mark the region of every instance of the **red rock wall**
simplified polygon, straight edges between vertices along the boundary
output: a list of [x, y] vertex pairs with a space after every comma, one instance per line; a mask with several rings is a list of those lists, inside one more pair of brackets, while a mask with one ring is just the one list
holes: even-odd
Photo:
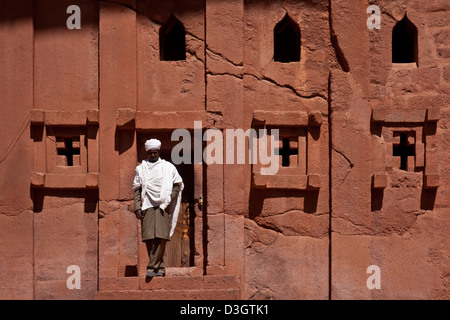
[[[448, 265], [449, 261], [448, 212], [448, 136], [447, 129], [449, 88], [445, 70], [449, 61], [443, 40], [448, 30], [448, 5], [437, 1], [377, 1], [383, 13], [381, 29], [367, 32], [360, 29], [368, 16], [364, 13], [365, 3], [358, 9], [344, 1], [333, 1], [331, 7], [333, 26], [350, 69], [348, 73], [332, 70], [331, 92], [332, 152], [332, 172], [331, 208], [332, 214], [331, 255], [332, 259], [331, 292], [334, 299], [358, 298], [367, 299], [448, 299]], [[418, 64], [397, 65], [391, 63], [392, 30], [396, 22], [404, 17], [405, 11], [418, 30]], [[410, 132], [415, 137], [416, 155], [408, 159], [409, 167], [407, 171], [399, 170], [398, 158], [392, 156], [395, 132]], [[381, 271], [381, 290], [368, 290], [361, 284], [368, 276], [362, 272], [370, 265], [378, 265]], [[438, 122], [425, 120], [427, 116], [439, 109]], [[375, 173], [385, 180], [380, 184], [371, 179]], [[440, 180], [431, 184], [431, 176]], [[351, 12], [351, 19], [346, 15]]]
[[[302, 174], [318, 174], [320, 178], [320, 189], [316, 191], [279, 189], [268, 190], [252, 188], [246, 181], [251, 180], [246, 178], [243, 182], [250, 196], [244, 196], [245, 228], [245, 298], [312, 299], [328, 299], [329, 200], [328, 177], [329, 160], [328, 103], [327, 99], [328, 77], [332, 52], [330, 46], [329, 27], [327, 3], [323, 2], [314, 5], [307, 2], [259, 1], [244, 1], [244, 47], [243, 104], [248, 126], [254, 110], [275, 111], [295, 111], [318, 112], [324, 116], [320, 127], [306, 127], [306, 139], [307, 150], [299, 150], [298, 158], [307, 163]], [[287, 13], [300, 27], [302, 48], [299, 62], [284, 63], [273, 61], [273, 28]], [[280, 168], [277, 174], [282, 174], [285, 168]], [[293, 176], [294, 181], [302, 178], [299, 176]], [[294, 123], [285, 123], [295, 125], [295, 119], [289, 119]], [[230, 187], [227, 191], [230, 193], [234, 190]], [[294, 131], [300, 127], [293, 126]]]
[[[448, 299], [449, 277], [449, 135], [448, 130], [450, 65], [448, 16], [450, 7], [441, 1], [376, 1], [381, 10], [381, 29], [366, 28], [368, 2], [328, 1], [235, 0], [231, 1], [99, 1], [91, 0], [22, 2], [6, 0], [0, 4], [0, 93], [3, 115], [0, 120], [0, 180], [3, 188], [0, 194], [0, 298], [8, 299], [154, 298], [160, 293], [170, 298], [313, 299]], [[170, 269], [164, 281], [142, 281], [147, 258], [133, 210], [131, 184], [136, 164], [144, 158], [143, 140], [157, 135], [163, 142], [163, 155], [167, 158], [177, 142], [169, 141], [172, 130], [182, 127], [195, 134], [194, 121], [199, 121], [201, 130], [218, 129], [226, 137], [226, 129], [279, 128], [281, 136], [291, 140], [290, 146], [298, 149], [298, 155], [289, 158], [297, 166], [281, 167], [275, 176], [260, 175], [260, 165], [225, 163], [208, 164], [201, 162], [185, 167], [190, 198], [203, 197], [203, 206], [195, 205], [193, 263], [188, 267]], [[391, 61], [392, 28], [406, 13], [418, 30], [418, 64], [393, 65]], [[281, 63], [273, 60], [274, 27], [287, 14], [299, 26], [301, 39], [300, 62]], [[186, 61], [159, 61], [159, 29], [172, 14], [182, 22], [186, 32]], [[64, 145], [56, 137], [80, 137], [77, 167], [60, 167], [63, 160], [56, 150]], [[400, 134], [407, 134], [416, 151], [403, 171], [392, 149], [400, 142]], [[66, 7], [75, 4], [81, 8], [81, 30], [68, 30]], [[69, 265], [79, 265], [81, 272], [81, 289], [69, 290], [66, 284]], [[368, 266], [380, 267], [381, 289], [367, 288]]]
[[33, 207], [29, 192], [29, 174], [33, 165], [33, 150], [29, 135], [29, 115], [33, 102], [33, 33], [32, 4], [20, 6], [13, 1], [4, 1], [2, 5], [1, 15], [2, 25], [0, 36], [2, 45], [0, 57], [1, 72], [0, 79], [1, 86], [0, 93], [2, 104], [2, 115], [0, 125], [1, 138], [0, 143], [2, 152], [0, 170], [2, 191], [0, 197], [1, 223], [0, 253], [2, 257], [1, 285], [2, 298], [33, 298]]

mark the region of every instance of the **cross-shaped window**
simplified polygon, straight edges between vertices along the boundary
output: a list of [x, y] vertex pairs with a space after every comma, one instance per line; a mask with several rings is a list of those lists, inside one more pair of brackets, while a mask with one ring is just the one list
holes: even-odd
[[400, 169], [406, 171], [408, 167], [408, 157], [410, 156], [414, 156], [415, 154], [415, 149], [414, 144], [409, 144], [408, 141], [408, 134], [406, 133], [400, 133], [400, 143], [398, 144], [394, 144], [393, 147], [393, 156], [400, 157]]
[[282, 138], [282, 148], [278, 148], [278, 155], [280, 155], [282, 159], [282, 167], [288, 167], [291, 165], [290, 160], [290, 156], [293, 155], [298, 155], [298, 144], [294, 143], [297, 141], [287, 138]]
[[79, 145], [79, 138], [64, 138], [64, 147], [62, 148], [57, 148], [57, 154], [61, 156], [65, 156], [66, 158], [66, 165], [69, 166], [73, 166], [74, 164], [74, 155], [80, 155], [80, 148], [78, 147], [74, 147], [74, 142], [78, 142]]

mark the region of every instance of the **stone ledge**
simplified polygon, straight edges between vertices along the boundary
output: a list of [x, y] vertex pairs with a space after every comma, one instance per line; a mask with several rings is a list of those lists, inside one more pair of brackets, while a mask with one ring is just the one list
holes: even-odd
[[240, 289], [205, 289], [203, 290], [193, 289], [191, 290], [154, 290], [150, 291], [136, 290], [131, 290], [127, 291], [123, 290], [115, 291], [98, 291], [94, 293], [94, 299], [97, 300], [240, 300]]
[[37, 125], [44, 125], [67, 126], [83, 126], [87, 124], [92, 124], [90, 125], [98, 124], [99, 120], [99, 110], [95, 109], [81, 110], [74, 110], [64, 111], [33, 109], [31, 112], [31, 123]]
[[33, 187], [44, 188], [67, 189], [75, 189], [94, 188], [98, 188], [99, 178], [99, 173], [73, 174], [70, 173], [64, 174], [46, 173], [38, 172], [31, 172], [31, 184]]
[[283, 174], [267, 175], [263, 175], [254, 172], [252, 186], [259, 189], [281, 189], [304, 190], [316, 190], [320, 189], [321, 185], [320, 178], [321, 178], [319, 174], [299, 175], [294, 174], [290, 175]]
[[253, 113], [253, 121], [254, 125], [279, 126], [300, 126], [305, 127], [309, 125], [312, 126], [320, 126], [322, 123], [322, 113], [318, 111], [309, 112], [309, 113], [302, 111], [288, 111], [284, 112], [280, 111], [273, 111], [255, 110]]
[[374, 173], [372, 176], [372, 188], [375, 189], [383, 189], [387, 187], [387, 175], [383, 173]]
[[122, 290], [126, 291], [135, 290], [191, 290], [194, 288], [198, 290], [223, 289], [240, 289], [240, 280], [239, 276], [227, 275], [209, 275], [207, 276], [172, 276], [148, 278], [140, 276], [141, 277], [115, 277], [99, 278], [99, 287], [100, 291], [113, 291]]
[[168, 267], [166, 270], [166, 276], [199, 276], [203, 275], [203, 270], [197, 266], [192, 266], [194, 267]]
[[176, 129], [181, 128], [190, 129], [194, 129], [194, 122], [198, 121], [202, 123], [202, 127], [206, 126], [206, 111], [170, 111], [166, 112], [160, 111], [136, 111], [130, 108], [120, 108], [117, 110], [116, 125], [119, 129]]
[[427, 189], [436, 189], [439, 187], [440, 183], [440, 178], [439, 174], [425, 174], [424, 177], [424, 188]]
[[405, 109], [389, 110], [381, 108], [372, 108], [372, 122], [381, 123], [415, 123], [434, 122], [438, 121], [440, 116], [440, 112], [439, 108], [430, 108], [419, 110]]

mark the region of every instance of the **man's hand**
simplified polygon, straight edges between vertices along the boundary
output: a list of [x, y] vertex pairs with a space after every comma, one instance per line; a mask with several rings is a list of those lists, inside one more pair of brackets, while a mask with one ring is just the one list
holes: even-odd
[[141, 209], [139, 209], [135, 211], [136, 217], [136, 218], [141, 219], [145, 218], [144, 217], [144, 215]]

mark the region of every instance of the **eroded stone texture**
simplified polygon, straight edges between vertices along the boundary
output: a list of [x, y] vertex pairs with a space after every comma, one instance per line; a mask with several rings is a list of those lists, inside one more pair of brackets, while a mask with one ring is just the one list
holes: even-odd
[[259, 227], [250, 220], [245, 223], [246, 239], [246, 247], [245, 252], [246, 268], [245, 299], [286, 299], [290, 300], [303, 299], [310, 297], [316, 299], [327, 299], [327, 293], [328, 280], [323, 275], [327, 273], [328, 267], [327, 263], [328, 257], [328, 239], [324, 237], [320, 238], [299, 236], [295, 235], [288, 236], [272, 230]]
[[[441, 41], [443, 12], [449, 9], [443, 3], [422, 1], [376, 2], [381, 9], [381, 30], [365, 32], [359, 41], [351, 41], [346, 35], [352, 24], [363, 24], [366, 19], [365, 15], [358, 14], [343, 1], [333, 1], [332, 6], [332, 21], [341, 49], [347, 60], [350, 71], [346, 73], [338, 70], [332, 71], [331, 90], [332, 154], [331, 168], [332, 176], [332, 222], [331, 233], [332, 298], [395, 299], [448, 299], [448, 281], [445, 270], [448, 263], [448, 236], [441, 228], [449, 223], [441, 220], [447, 209], [448, 183], [442, 181], [447, 179], [446, 119], [448, 83], [442, 75], [448, 62], [438, 51], [443, 47]], [[418, 45], [417, 63], [393, 64], [391, 58], [392, 29], [397, 22], [404, 18], [406, 11], [408, 19], [418, 28]], [[401, 134], [406, 134], [408, 142], [415, 150], [414, 155], [409, 157], [405, 168], [401, 169], [400, 158], [393, 154]], [[382, 280], [381, 289], [368, 291], [364, 282], [366, 268], [370, 265], [380, 266]], [[427, 122], [427, 115], [433, 107], [441, 110], [438, 122]], [[355, 19], [347, 19], [342, 13], [352, 11]], [[371, 72], [361, 72], [363, 64]], [[347, 277], [351, 273], [355, 274], [353, 278]], [[366, 172], [372, 172], [372, 179]]]
[[[0, 120], [0, 178], [3, 187], [0, 196], [0, 299], [445, 299], [449, 298], [449, 258], [450, 106], [449, 5], [443, 1], [367, 1], [197, 0], [21, 1], [4, 0], [0, 5], [0, 94], [3, 116]], [[172, 130], [184, 128], [191, 136], [191, 146], [202, 149], [213, 141], [199, 142], [198, 130], [221, 135], [225, 149], [231, 142], [226, 130], [279, 129], [279, 171], [274, 175], [261, 175], [261, 163], [251, 164], [247, 150], [244, 163], [226, 162], [229, 152], [223, 152], [222, 163], [205, 163], [204, 159], [178, 167], [185, 181], [184, 206], [189, 212], [189, 221], [181, 221], [189, 238], [188, 263], [169, 267], [165, 279], [144, 279], [147, 257], [145, 246], [140, 240], [140, 226], [134, 215], [131, 185], [137, 164], [145, 158], [144, 140], [155, 137], [163, 140], [162, 158], [171, 161], [171, 151], [179, 141], [171, 141]], [[403, 64], [392, 63], [392, 29], [405, 15], [417, 29], [417, 61]], [[280, 21], [289, 21], [289, 26], [300, 38], [300, 60], [285, 63], [274, 60], [275, 29]], [[171, 28], [172, 21], [178, 21], [185, 34], [185, 59], [161, 61], [160, 32]], [[81, 30], [68, 30], [66, 7], [75, 4], [81, 8]], [[368, 5], [375, 4], [381, 8], [381, 28], [369, 30], [366, 25]], [[81, 268], [81, 289], [69, 290], [66, 281], [70, 264]], [[381, 273], [381, 289], [367, 288], [368, 266], [377, 265]]]

